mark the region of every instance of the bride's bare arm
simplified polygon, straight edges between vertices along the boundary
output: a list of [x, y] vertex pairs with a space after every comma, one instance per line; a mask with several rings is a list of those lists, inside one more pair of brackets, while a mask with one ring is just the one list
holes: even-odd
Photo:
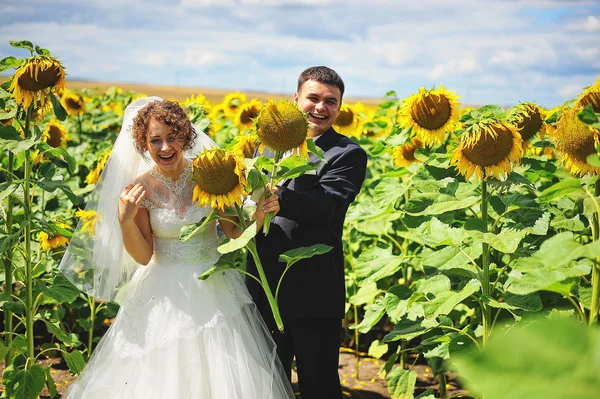
[[[257, 225], [257, 230], [260, 230], [263, 226], [266, 212], [272, 212], [276, 215], [279, 210], [278, 196], [275, 193], [268, 198], [266, 200], [263, 196], [257, 204], [256, 210], [252, 216], [252, 220], [256, 221]], [[238, 226], [231, 222], [227, 221], [229, 219], [236, 223], [238, 222], [237, 218], [227, 216], [226, 217], [222, 211], [218, 211], [218, 215], [224, 218], [220, 220], [220, 224], [226, 236], [230, 238], [238, 238], [242, 233]]]
[[133, 258], [138, 263], [145, 265], [149, 263], [153, 253], [153, 245], [152, 232], [150, 224], [148, 211], [144, 208], [140, 207], [142, 201], [145, 196], [146, 192], [144, 188], [141, 184], [137, 184], [126, 187], [119, 199], [119, 221], [122, 233], [124, 245], [127, 251]]

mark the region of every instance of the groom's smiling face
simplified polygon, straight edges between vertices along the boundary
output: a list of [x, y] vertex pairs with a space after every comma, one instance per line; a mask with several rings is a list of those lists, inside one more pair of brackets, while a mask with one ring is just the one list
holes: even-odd
[[312, 137], [322, 134], [332, 126], [340, 112], [341, 106], [341, 93], [338, 87], [320, 82], [315, 80], [307, 80], [294, 95], [294, 100], [298, 105], [302, 111], [308, 114], [309, 127], [309, 131]]

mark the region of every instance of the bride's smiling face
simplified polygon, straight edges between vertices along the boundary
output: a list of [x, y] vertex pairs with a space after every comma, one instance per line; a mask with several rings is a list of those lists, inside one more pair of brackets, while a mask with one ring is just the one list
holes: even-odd
[[170, 128], [162, 122], [153, 117], [148, 124], [147, 137], [147, 146], [150, 156], [154, 160], [158, 167], [166, 172], [174, 172], [180, 170], [184, 160], [182, 146], [180, 141]]

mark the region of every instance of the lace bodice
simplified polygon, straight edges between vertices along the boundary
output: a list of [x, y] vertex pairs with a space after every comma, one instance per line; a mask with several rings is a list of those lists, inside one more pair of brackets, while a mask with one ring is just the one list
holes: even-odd
[[196, 223], [210, 214], [211, 209], [207, 207], [200, 207], [191, 201], [194, 185], [191, 179], [191, 167], [187, 167], [176, 181], [159, 173], [155, 166], [136, 180], [145, 187], [146, 195], [141, 205], [149, 211], [150, 222], [153, 233], [154, 245], [153, 263], [165, 264], [197, 263], [212, 265], [218, 259], [219, 255], [217, 251], [218, 241], [215, 222], [211, 222], [186, 242], [180, 242], [178, 238], [180, 230], [184, 225]]

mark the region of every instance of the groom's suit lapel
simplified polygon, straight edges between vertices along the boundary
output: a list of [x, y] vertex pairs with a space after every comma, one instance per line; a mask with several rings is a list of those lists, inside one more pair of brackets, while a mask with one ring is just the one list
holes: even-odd
[[[324, 153], [334, 146], [337, 140], [337, 134], [333, 128], [330, 128], [320, 137], [315, 142], [316, 146], [320, 148], [322, 151]], [[321, 166], [316, 170], [316, 174], [319, 175], [321, 170], [326, 162], [321, 161], [316, 155], [311, 152], [309, 155], [309, 161], [312, 163], [321, 163]], [[284, 179], [279, 185], [283, 187], [288, 187], [293, 179]], [[289, 188], [293, 188], [293, 186]]]

